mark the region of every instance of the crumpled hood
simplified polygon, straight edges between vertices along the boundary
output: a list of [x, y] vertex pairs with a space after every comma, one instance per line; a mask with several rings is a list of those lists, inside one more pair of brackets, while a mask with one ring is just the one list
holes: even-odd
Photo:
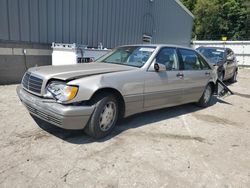
[[88, 76], [96, 75], [101, 74], [105, 74], [115, 72], [126, 71], [136, 69], [135, 67], [114, 64], [104, 63], [84, 63], [80, 64], [71, 65], [53, 66], [48, 66], [34, 67], [29, 69], [29, 71], [44, 78], [49, 79], [51, 78], [63, 80], [71, 80]]

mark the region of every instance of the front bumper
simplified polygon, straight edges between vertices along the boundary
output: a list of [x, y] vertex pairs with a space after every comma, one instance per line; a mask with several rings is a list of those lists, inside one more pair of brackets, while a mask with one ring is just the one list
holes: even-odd
[[31, 114], [37, 117], [57, 126], [65, 129], [69, 129], [73, 130], [82, 129], [86, 126], [91, 115], [95, 107], [93, 106], [81, 106], [65, 105], [57, 103], [53, 101], [41, 98], [34, 95], [26, 91], [19, 85], [17, 88], [17, 93], [20, 99], [25, 106]]

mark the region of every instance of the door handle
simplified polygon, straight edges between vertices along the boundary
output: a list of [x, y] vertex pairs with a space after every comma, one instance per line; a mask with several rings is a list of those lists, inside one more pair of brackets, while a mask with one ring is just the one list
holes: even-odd
[[184, 76], [184, 74], [182, 73], [178, 73], [176, 76], [176, 77], [183, 78]]
[[208, 75], [206, 76], [210, 75], [210, 72], [205, 72], [205, 75]]

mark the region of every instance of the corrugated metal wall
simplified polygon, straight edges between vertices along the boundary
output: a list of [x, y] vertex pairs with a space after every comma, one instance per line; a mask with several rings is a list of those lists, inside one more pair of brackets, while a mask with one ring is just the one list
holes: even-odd
[[85, 44], [96, 48], [101, 41], [105, 47], [113, 47], [121, 44], [142, 43], [142, 35], [146, 33], [153, 36], [153, 42], [160, 43], [164, 43], [168, 42], [180, 44], [185, 44], [189, 43], [191, 37], [192, 17], [185, 12], [174, 0], [0, 0], [0, 39], [10, 41], [23, 41], [39, 43], [49, 43], [56, 42]]
[[156, 0], [153, 5], [153, 12], [155, 20], [155, 32], [153, 40], [156, 42], [160, 42], [160, 44], [162, 40], [165, 43], [177, 44], [182, 45], [190, 45], [193, 23], [193, 19], [189, 14], [188, 12], [184, 11], [182, 7], [175, 1], [173, 0]]

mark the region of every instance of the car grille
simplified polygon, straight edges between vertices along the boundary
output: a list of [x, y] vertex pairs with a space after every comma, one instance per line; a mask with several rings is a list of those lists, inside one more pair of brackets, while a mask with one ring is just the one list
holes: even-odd
[[37, 77], [38, 76], [33, 75], [29, 72], [26, 72], [26, 73], [23, 78], [22, 83], [23, 87], [28, 90], [35, 93], [40, 94], [41, 92], [42, 85], [43, 81], [42, 79]]
[[45, 119], [44, 120], [57, 125], [62, 125], [63, 121], [62, 123], [62, 120], [56, 117], [50, 115], [46, 113], [36, 109], [33, 107], [27, 104], [25, 104], [26, 108], [30, 111], [29, 112], [41, 118], [41, 119]]

